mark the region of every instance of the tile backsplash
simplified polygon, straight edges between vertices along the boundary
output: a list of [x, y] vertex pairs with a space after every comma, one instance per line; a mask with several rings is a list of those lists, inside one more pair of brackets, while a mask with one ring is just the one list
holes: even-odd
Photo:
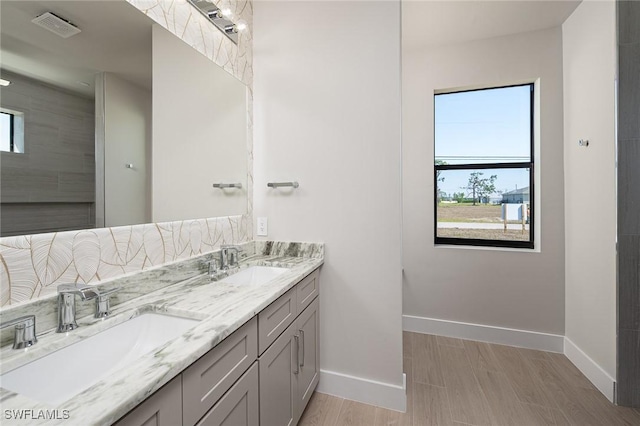
[[248, 225], [248, 215], [127, 226], [0, 238], [0, 306], [6, 306], [54, 295], [58, 284], [75, 282], [92, 283], [136, 272], [167, 263], [185, 259], [215, 250], [222, 244], [246, 242], [251, 239]]
[[240, 33], [238, 46], [232, 42], [185, 0], [126, 0], [131, 4], [176, 35], [247, 85], [247, 101], [248, 127], [247, 131], [248, 163], [248, 212], [244, 215], [148, 224], [0, 238], [0, 307], [6, 307], [50, 296], [55, 293], [58, 284], [72, 282], [92, 283], [144, 270], [159, 265], [196, 256], [216, 249], [222, 244], [247, 242], [253, 238], [252, 221], [253, 181], [252, 172], [253, 145], [252, 136], [252, 83], [253, 79], [252, 46], [253, 3], [249, 0], [213, 0], [218, 7], [231, 9], [235, 17], [248, 23], [248, 30]]

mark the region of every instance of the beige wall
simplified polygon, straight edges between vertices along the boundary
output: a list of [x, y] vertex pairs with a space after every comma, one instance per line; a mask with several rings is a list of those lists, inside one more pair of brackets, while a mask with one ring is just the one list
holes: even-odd
[[[151, 96], [150, 91], [130, 83], [112, 73], [105, 73], [103, 82], [104, 86], [105, 134], [104, 160], [105, 164], [105, 223], [106, 227], [146, 223], [151, 222], [150, 189], [151, 121], [152, 117]], [[127, 168], [124, 164], [132, 164], [133, 168]]]
[[[403, 51], [403, 262], [404, 269], [403, 294], [403, 313], [407, 315], [564, 335], [564, 239], [562, 83], [562, 41], [560, 28], [421, 50]], [[537, 213], [536, 250], [504, 250], [434, 247], [433, 170], [433, 90], [460, 87], [498, 85], [535, 81], [539, 79], [540, 121], [539, 148], [535, 159], [537, 163]]]
[[[401, 161], [400, 80], [400, 6], [398, 1], [375, 2], [255, 2], [254, 83], [255, 145], [255, 216], [269, 218], [269, 239], [326, 242], [326, 260], [321, 272], [321, 387], [323, 391], [371, 403], [403, 409], [401, 308]], [[301, 186], [295, 190], [270, 190], [266, 182], [298, 180]]]
[[[616, 215], [614, 82], [616, 69], [615, 3], [611, 1], [599, 2], [583, 2], [563, 25], [564, 79], [564, 136], [566, 267], [566, 336], [609, 375], [616, 378]], [[587, 139], [591, 142], [588, 148], [578, 146], [578, 139]]]
[[[247, 210], [247, 90], [245, 85], [210, 60], [158, 25], [153, 26], [153, 134], [152, 213], [154, 222], [194, 218], [245, 214]], [[213, 183], [242, 183], [243, 188], [222, 190], [213, 188]]]

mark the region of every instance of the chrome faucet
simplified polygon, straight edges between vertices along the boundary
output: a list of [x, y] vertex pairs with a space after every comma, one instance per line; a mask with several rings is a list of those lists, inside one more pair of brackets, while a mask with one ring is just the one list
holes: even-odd
[[243, 251], [241, 247], [237, 245], [222, 245], [220, 248], [220, 269], [225, 270], [229, 269], [230, 266], [236, 266], [238, 262], [237, 258], [239, 253]]
[[212, 258], [208, 265], [208, 274], [210, 279], [213, 280], [215, 279], [218, 272], [218, 260], [214, 258]]
[[58, 326], [56, 332], [61, 333], [70, 331], [75, 329], [78, 327], [75, 316], [76, 314], [75, 299], [75, 295], [79, 295], [83, 301], [86, 300], [90, 300], [99, 297], [100, 294], [96, 287], [80, 284], [62, 284], [57, 287], [58, 293]]
[[96, 300], [95, 307], [95, 311], [94, 318], [103, 318], [107, 317], [111, 314], [110, 301], [110, 295], [114, 293], [119, 290], [119, 288], [115, 288], [105, 292], [101, 292], [95, 299]]
[[18, 349], [27, 348], [37, 343], [35, 324], [35, 315], [28, 315], [0, 324], [0, 330], [15, 325], [13, 349]]

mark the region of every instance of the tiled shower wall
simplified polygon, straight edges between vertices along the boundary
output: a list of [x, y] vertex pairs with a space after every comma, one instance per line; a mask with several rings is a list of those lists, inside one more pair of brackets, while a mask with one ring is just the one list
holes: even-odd
[[127, 0], [133, 5], [247, 85], [247, 110], [248, 186], [247, 190], [248, 206], [246, 215], [203, 219], [187, 220], [167, 223], [147, 224], [2, 238], [0, 242], [0, 306], [7, 306], [48, 296], [56, 292], [57, 285], [64, 282], [95, 282], [138, 271], [162, 264], [191, 257], [218, 248], [221, 244], [246, 242], [253, 238], [252, 222], [253, 178], [253, 145], [252, 84], [253, 80], [252, 45], [253, 4], [251, 0], [213, 0], [219, 8], [231, 8], [236, 20], [242, 19], [248, 23], [248, 30], [241, 33], [238, 45], [234, 44], [185, 0]]
[[617, 401], [620, 405], [640, 407], [640, 166], [640, 1], [617, 1], [618, 26], [618, 223], [618, 365], [617, 380], [618, 386]]

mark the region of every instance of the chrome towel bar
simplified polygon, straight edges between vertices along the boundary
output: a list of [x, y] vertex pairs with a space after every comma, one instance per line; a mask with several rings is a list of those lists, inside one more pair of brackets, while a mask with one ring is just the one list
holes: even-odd
[[228, 188], [237, 188], [241, 189], [242, 187], [242, 183], [214, 183], [213, 186], [215, 188], [221, 188], [219, 189]]
[[267, 183], [267, 187], [273, 188], [284, 187], [289, 187], [298, 188], [300, 184], [296, 181], [293, 182], [271, 182]]

